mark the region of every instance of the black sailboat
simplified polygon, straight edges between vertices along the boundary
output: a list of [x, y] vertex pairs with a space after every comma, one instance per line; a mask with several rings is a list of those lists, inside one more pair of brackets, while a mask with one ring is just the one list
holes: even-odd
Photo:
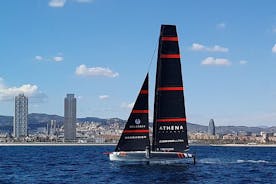
[[148, 111], [148, 73], [147, 75], [128, 120], [123, 131], [115, 151], [109, 154], [110, 160], [127, 161], [148, 161], [146, 162], [157, 161], [184, 160], [184, 158], [195, 158], [194, 155], [187, 153], [189, 147], [188, 144], [186, 118], [182, 77], [178, 39], [177, 33], [175, 25], [162, 25], [159, 40], [159, 41], [156, 76], [154, 108], [152, 145], [150, 145], [149, 134]]

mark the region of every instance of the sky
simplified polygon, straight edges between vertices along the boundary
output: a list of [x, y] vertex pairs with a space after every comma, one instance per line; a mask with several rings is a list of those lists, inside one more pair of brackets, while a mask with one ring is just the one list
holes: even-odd
[[188, 121], [195, 124], [208, 125], [209, 119], [214, 118], [216, 125], [276, 126], [276, 2], [272, 0], [239, 0], [208, 0], [204, 1], [196, 0], [138, 0], [134, 1], [118, 0], [2, 0], [0, 8], [0, 115], [7, 115], [12, 116], [14, 112], [14, 96], [23, 93], [29, 97], [29, 113], [42, 113], [63, 115], [64, 99], [67, 93], [74, 93], [77, 99], [77, 117], [119, 118], [127, 119], [147, 72], [150, 71], [150, 120], [153, 113], [153, 96], [156, 67], [156, 50], [161, 24], [173, 24], [177, 26], [181, 56], [186, 112]]

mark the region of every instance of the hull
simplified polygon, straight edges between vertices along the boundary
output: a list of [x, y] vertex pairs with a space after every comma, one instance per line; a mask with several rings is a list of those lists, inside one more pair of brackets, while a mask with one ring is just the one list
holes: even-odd
[[111, 161], [116, 161], [135, 162], [155, 163], [164, 163], [162, 162], [169, 163], [171, 162], [176, 163], [180, 163], [178, 162], [185, 163], [195, 163], [195, 156], [191, 154], [187, 153], [177, 152], [151, 152], [149, 156], [146, 152], [147, 151], [131, 151], [129, 152], [113, 152], [109, 154], [109, 157]]

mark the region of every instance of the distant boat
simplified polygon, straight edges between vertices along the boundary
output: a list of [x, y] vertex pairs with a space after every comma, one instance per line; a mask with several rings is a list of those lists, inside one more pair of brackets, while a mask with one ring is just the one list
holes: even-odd
[[110, 153], [109, 157], [111, 161], [145, 162], [180, 161], [193, 161], [195, 164], [195, 156], [187, 152], [189, 148], [188, 144], [186, 118], [185, 109], [182, 77], [178, 39], [175, 25], [162, 25], [159, 42], [155, 90], [153, 128], [152, 145], [150, 144], [149, 131], [149, 122], [148, 113], [149, 115], [148, 96], [149, 92], [148, 87], [148, 74], [147, 74], [133, 108], [117, 145], [114, 152]]

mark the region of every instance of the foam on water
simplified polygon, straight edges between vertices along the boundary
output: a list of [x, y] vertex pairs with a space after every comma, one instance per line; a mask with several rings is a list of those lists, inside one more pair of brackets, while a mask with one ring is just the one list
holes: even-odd
[[237, 160], [237, 163], [270, 163], [268, 161], [264, 160]]
[[197, 160], [198, 163], [209, 164], [216, 164], [223, 163], [220, 159], [216, 158], [205, 158]]
[[274, 162], [270, 162], [266, 160], [244, 160], [240, 159], [232, 161], [223, 160], [216, 158], [202, 158], [204, 159], [200, 159], [196, 162], [198, 163], [207, 164], [229, 164], [244, 163], [257, 163], [255, 164], [262, 163], [272, 163]]

